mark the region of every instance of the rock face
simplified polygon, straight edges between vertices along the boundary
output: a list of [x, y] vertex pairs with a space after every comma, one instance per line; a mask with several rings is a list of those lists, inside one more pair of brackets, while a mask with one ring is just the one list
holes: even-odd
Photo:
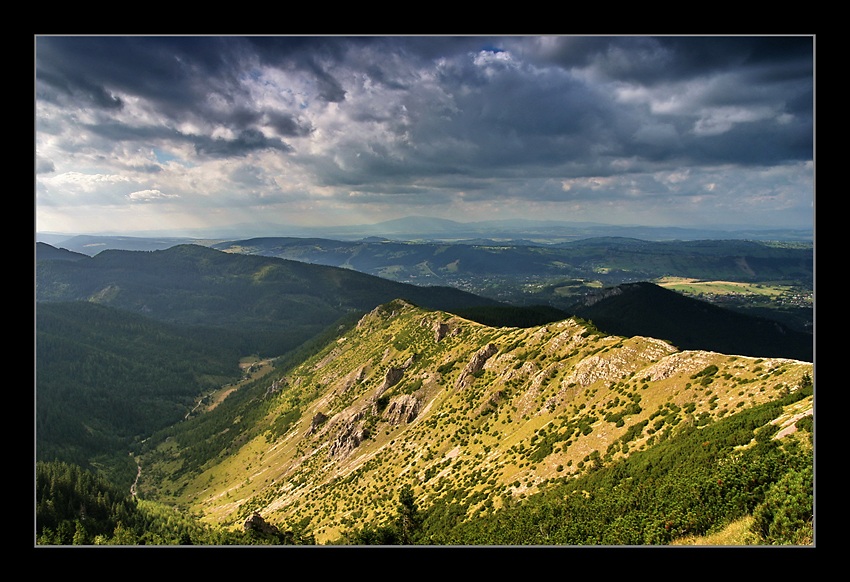
[[286, 378], [282, 377], [273, 382], [266, 391], [264, 395], [264, 399], [270, 397], [278, 393], [282, 390], [288, 385]]
[[479, 372], [483, 369], [484, 365], [488, 359], [498, 352], [498, 348], [494, 343], [489, 343], [475, 353], [470, 361], [466, 366], [459, 376], [455, 384], [456, 388], [464, 388], [470, 384], [470, 377]]
[[441, 322], [436, 322], [434, 325], [434, 339], [436, 343], [445, 338], [451, 328], [446, 324]]
[[358, 414], [343, 424], [329, 448], [329, 454], [331, 458], [339, 460], [346, 457], [362, 443], [368, 436], [368, 432], [361, 421], [362, 414]]
[[313, 418], [309, 429], [307, 433], [309, 435], [315, 433], [318, 428], [325, 422], [326, 422], [328, 418], [323, 412], [318, 412]]
[[398, 425], [403, 422], [408, 423], [412, 422], [418, 414], [420, 407], [420, 402], [415, 396], [408, 394], [403, 394], [392, 399], [387, 406], [383, 414], [383, 418], [394, 425]]
[[404, 368], [391, 367], [387, 370], [383, 384], [379, 388], [376, 394], [376, 397], [380, 397], [385, 391], [396, 384], [402, 379], [404, 372]]

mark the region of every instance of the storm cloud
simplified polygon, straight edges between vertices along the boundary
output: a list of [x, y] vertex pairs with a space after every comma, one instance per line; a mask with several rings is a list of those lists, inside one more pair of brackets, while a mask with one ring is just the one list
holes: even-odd
[[42, 231], [84, 232], [223, 227], [256, 216], [281, 224], [365, 223], [419, 214], [465, 220], [516, 217], [656, 225], [814, 226], [814, 36], [695, 37], [601, 36], [414, 37], [40, 36], [35, 37], [36, 223]]

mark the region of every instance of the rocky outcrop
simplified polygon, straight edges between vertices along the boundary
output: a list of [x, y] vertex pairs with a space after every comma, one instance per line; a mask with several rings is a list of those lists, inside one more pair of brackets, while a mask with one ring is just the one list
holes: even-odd
[[382, 415], [383, 419], [394, 425], [398, 425], [402, 423], [409, 423], [413, 421], [419, 413], [420, 407], [420, 402], [415, 396], [408, 394], [404, 394], [395, 397], [389, 402]]
[[415, 353], [408, 358], [402, 366], [402, 369], [405, 370], [407, 369], [415, 363], [417, 356]]
[[416, 360], [416, 354], [412, 354], [402, 365], [401, 367], [396, 367], [392, 366], [388, 368], [383, 382], [374, 395], [372, 400], [375, 401], [383, 395], [387, 390], [401, 381], [404, 375], [405, 370], [411, 367]]
[[434, 340], [437, 344], [443, 339], [449, 335], [456, 336], [461, 333], [461, 327], [454, 321], [450, 322], [446, 322], [438, 320], [434, 321], [429, 317], [424, 317], [420, 322], [420, 326], [426, 327], [430, 327], [434, 334]]
[[455, 385], [456, 388], [464, 388], [471, 383], [470, 377], [479, 372], [483, 369], [484, 365], [488, 359], [498, 352], [498, 347], [494, 344], [490, 343], [477, 351], [461, 373], [458, 378]]
[[393, 318], [406, 309], [411, 309], [413, 305], [402, 299], [395, 299], [385, 304], [379, 305], [370, 312], [362, 317], [357, 324], [357, 329], [361, 329], [369, 327], [383, 320]]
[[403, 378], [404, 372], [404, 368], [389, 367], [385, 375], [384, 381], [377, 391], [374, 397], [375, 400], [381, 396], [387, 390], [398, 383]]
[[450, 330], [450, 326], [448, 324], [440, 322], [435, 322], [433, 329], [434, 331], [434, 338], [435, 342], [441, 341], [447, 335]]
[[329, 448], [329, 454], [331, 458], [338, 460], [345, 458], [363, 442], [369, 436], [361, 420], [362, 415], [358, 414], [347, 421], [341, 427]]
[[632, 372], [640, 362], [637, 358], [626, 357], [618, 350], [601, 355], [596, 355], [585, 358], [576, 364], [573, 369], [562, 381], [562, 386], [566, 387], [573, 384], [586, 387], [598, 381], [616, 381]]
[[266, 391], [263, 398], [267, 398], [281, 391], [288, 385], [287, 381], [283, 376], [273, 382]]
[[495, 411], [506, 399], [505, 392], [502, 390], [497, 390], [488, 397], [476, 412], [480, 415]]
[[350, 389], [358, 384], [363, 382], [366, 376], [366, 366], [364, 365], [346, 377], [339, 390], [340, 393], [348, 392]]
[[684, 352], [673, 353], [663, 358], [659, 361], [645, 370], [646, 375], [650, 381], [658, 381], [667, 379], [675, 375], [690, 375], [700, 370], [706, 366], [711, 356], [711, 352], [689, 351]]
[[323, 412], [318, 412], [313, 418], [310, 426], [307, 432], [307, 436], [315, 433], [318, 428], [327, 421], [328, 417]]

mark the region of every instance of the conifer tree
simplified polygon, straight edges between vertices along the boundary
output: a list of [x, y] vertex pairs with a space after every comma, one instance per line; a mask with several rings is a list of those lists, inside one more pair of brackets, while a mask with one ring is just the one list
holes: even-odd
[[402, 487], [399, 497], [399, 511], [396, 521], [396, 526], [399, 538], [400, 545], [410, 545], [414, 543], [415, 536], [421, 524], [421, 517], [418, 512], [412, 487], [409, 483]]

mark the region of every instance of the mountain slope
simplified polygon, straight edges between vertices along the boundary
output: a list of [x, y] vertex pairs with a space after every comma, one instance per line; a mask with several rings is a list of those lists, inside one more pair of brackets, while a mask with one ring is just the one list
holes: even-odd
[[701, 349], [750, 356], [785, 357], [812, 362], [814, 355], [813, 335], [792, 330], [775, 321], [739, 313], [684, 296], [651, 283], [642, 282], [622, 285], [601, 291], [588, 297], [581, 303], [573, 306], [571, 311], [609, 333], [626, 336], [641, 335], [666, 339], [682, 349]]
[[[427, 508], [449, 496], [470, 514], [516, 502], [554, 480], [578, 476], [671, 437], [687, 427], [697, 429], [716, 419], [799, 390], [813, 374], [811, 363], [776, 358], [760, 359], [702, 351], [683, 351], [653, 338], [608, 336], [575, 318], [532, 328], [492, 328], [443, 312], [425, 310], [400, 300], [377, 307], [352, 329], [303, 362], [268, 378], [267, 383], [229, 407], [226, 402], [208, 414], [149, 442], [142, 459], [141, 494], [182, 505], [203, 514], [206, 521], [238, 529], [255, 511], [279, 526], [309, 523], [319, 544], [393, 513], [398, 487], [409, 483], [420, 507]], [[248, 409], [254, 417], [250, 423], [239, 421]], [[201, 427], [216, 438], [199, 439]]]
[[539, 280], [579, 278], [600, 280], [607, 284], [653, 279], [669, 275], [714, 280], [744, 281], [793, 280], [810, 285], [813, 279], [813, 251], [810, 245], [781, 245], [741, 240], [651, 241], [620, 237], [601, 237], [547, 245], [527, 245], [507, 243], [481, 244], [381, 241], [344, 241], [314, 238], [267, 237], [214, 243], [213, 247], [224, 251], [277, 257], [328, 265], [341, 266], [399, 281], [460, 285], [466, 279], [477, 277], [535, 277]]
[[128, 468], [132, 476], [136, 469], [126, 456], [134, 441], [181, 420], [203, 394], [240, 377], [239, 354], [220, 333], [211, 335], [203, 330], [182, 328], [88, 302], [57, 303], [41, 303], [36, 310], [36, 350], [35, 367], [36, 389], [36, 459], [41, 460], [57, 459], [87, 468], [97, 465], [115, 482], [125, 482], [117, 467]]
[[370, 310], [382, 303], [401, 297], [426, 307], [447, 310], [470, 307], [500, 305], [497, 301], [448, 287], [422, 287], [390, 281], [346, 269], [308, 264], [275, 258], [226, 253], [198, 245], [180, 245], [168, 249], [149, 252], [135, 251], [104, 251], [93, 257], [74, 261], [38, 260], [36, 271], [36, 301], [91, 301], [170, 323], [240, 331], [243, 337], [245, 353], [256, 351], [264, 355], [276, 356], [289, 350], [349, 313]]

